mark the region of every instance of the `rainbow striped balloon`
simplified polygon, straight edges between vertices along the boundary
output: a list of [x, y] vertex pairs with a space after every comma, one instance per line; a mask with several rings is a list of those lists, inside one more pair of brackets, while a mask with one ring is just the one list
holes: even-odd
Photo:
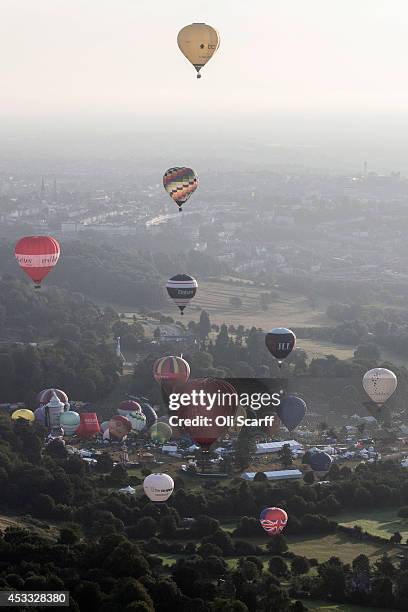
[[186, 167], [173, 167], [166, 171], [163, 177], [163, 185], [167, 192], [179, 207], [179, 211], [182, 212], [182, 206], [190, 197], [197, 188], [199, 180], [197, 175], [193, 169]]

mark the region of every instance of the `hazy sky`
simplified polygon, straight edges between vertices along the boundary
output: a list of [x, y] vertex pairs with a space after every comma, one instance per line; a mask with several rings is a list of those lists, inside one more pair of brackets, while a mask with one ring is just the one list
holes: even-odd
[[[84, 116], [129, 115], [217, 114], [227, 113], [233, 115], [288, 111], [319, 112], [345, 111], [378, 112], [406, 111], [408, 107], [408, 0], [1, 0], [0, 24], [0, 112], [3, 116], [80, 115]], [[196, 21], [203, 21], [217, 28], [221, 36], [221, 48], [203, 71], [203, 78], [197, 82], [194, 70], [178, 50], [176, 39], [179, 28]]]

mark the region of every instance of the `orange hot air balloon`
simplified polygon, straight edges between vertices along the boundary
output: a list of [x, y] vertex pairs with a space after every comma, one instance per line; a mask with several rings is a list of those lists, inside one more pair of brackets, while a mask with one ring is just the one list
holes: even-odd
[[18, 263], [23, 270], [33, 281], [36, 288], [40, 288], [42, 280], [44, 279], [57, 263], [60, 255], [60, 246], [56, 239], [49, 236], [27, 236], [18, 241], [15, 248], [15, 256]]

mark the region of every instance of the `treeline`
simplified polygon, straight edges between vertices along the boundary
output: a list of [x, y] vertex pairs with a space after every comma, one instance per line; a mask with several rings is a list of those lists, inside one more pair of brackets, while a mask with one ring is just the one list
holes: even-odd
[[120, 320], [114, 310], [108, 309], [104, 313], [91, 302], [78, 293], [73, 293], [53, 287], [40, 291], [35, 291], [25, 282], [8, 277], [0, 281], [0, 331], [2, 341], [0, 345], [0, 402], [26, 401], [31, 407], [35, 396], [41, 389], [51, 387], [63, 388], [72, 399], [93, 401], [108, 394], [117, 382], [121, 364], [115, 354], [110, 336], [112, 327]]
[[[108, 303], [123, 304], [131, 308], [147, 307], [155, 309], [163, 308], [166, 298], [165, 285], [169, 277], [181, 272], [188, 272], [199, 279], [214, 275], [221, 275], [227, 271], [227, 267], [209, 255], [200, 253], [193, 250], [170, 257], [167, 253], [138, 250], [136, 246], [122, 241], [119, 247], [111, 243], [102, 244], [90, 236], [89, 241], [69, 241], [61, 243], [61, 256], [59, 262], [46, 281], [47, 285], [55, 285], [70, 292], [79, 292], [90, 298]], [[14, 244], [3, 241], [0, 245], [0, 276], [8, 275], [18, 279], [24, 278], [24, 274], [18, 267], [14, 257]]]

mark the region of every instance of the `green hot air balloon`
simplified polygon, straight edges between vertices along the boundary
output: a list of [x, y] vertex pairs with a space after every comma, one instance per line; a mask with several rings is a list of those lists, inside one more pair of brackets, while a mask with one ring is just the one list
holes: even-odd
[[171, 438], [172, 434], [172, 430], [170, 426], [166, 423], [162, 422], [158, 422], [150, 427], [150, 437], [153, 443], [157, 445], [164, 443]]

